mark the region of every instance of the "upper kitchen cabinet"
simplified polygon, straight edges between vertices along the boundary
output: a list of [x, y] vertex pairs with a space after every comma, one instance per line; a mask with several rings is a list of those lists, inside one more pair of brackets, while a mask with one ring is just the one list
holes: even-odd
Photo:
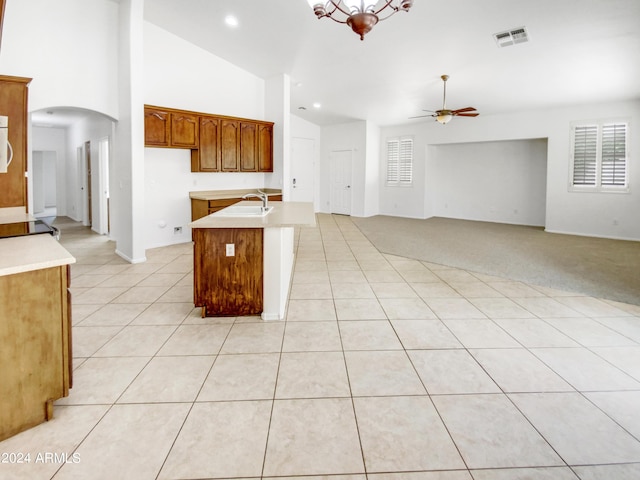
[[144, 116], [145, 122], [145, 146], [160, 147], [169, 147], [170, 125], [170, 113], [167, 111], [145, 106]]
[[198, 148], [198, 115], [193, 113], [159, 108], [160, 107], [145, 106], [144, 119], [145, 117], [145, 146], [158, 147]]
[[27, 118], [28, 88], [31, 78], [0, 76], [0, 116], [7, 117], [7, 137], [11, 148], [8, 154], [12, 162], [6, 167], [6, 173], [0, 172], [0, 208], [28, 206], [26, 174], [27, 170]]
[[198, 148], [198, 136], [199, 131], [198, 118], [197, 114], [191, 114], [184, 112], [177, 112], [175, 113], [171, 113], [171, 129], [170, 142], [171, 146], [181, 148]]
[[262, 121], [179, 110], [145, 105], [145, 147], [187, 148], [191, 150], [191, 172], [273, 172], [273, 123]]
[[191, 171], [196, 172], [216, 172], [220, 171], [220, 158], [221, 154], [220, 141], [220, 118], [209, 116], [201, 116], [199, 119], [199, 148], [191, 150]]
[[262, 172], [273, 172], [273, 124], [258, 124], [257, 141], [256, 153], [257, 157], [258, 170]]
[[257, 161], [257, 124], [252, 122], [241, 122], [240, 145], [240, 163], [242, 171], [252, 171], [254, 172], [258, 170]]
[[240, 121], [225, 118], [221, 120], [221, 139], [220, 143], [221, 149], [221, 171], [226, 172], [235, 172], [240, 171]]

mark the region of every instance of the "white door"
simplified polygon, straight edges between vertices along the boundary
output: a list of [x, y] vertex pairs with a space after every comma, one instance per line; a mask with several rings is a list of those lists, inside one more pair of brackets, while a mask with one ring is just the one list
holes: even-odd
[[314, 161], [315, 141], [312, 139], [292, 137], [291, 176], [291, 200], [302, 202], [314, 202]]
[[352, 166], [352, 150], [343, 150], [341, 151], [332, 151], [330, 155], [330, 203], [330, 212], [338, 214], [351, 215], [351, 198]]

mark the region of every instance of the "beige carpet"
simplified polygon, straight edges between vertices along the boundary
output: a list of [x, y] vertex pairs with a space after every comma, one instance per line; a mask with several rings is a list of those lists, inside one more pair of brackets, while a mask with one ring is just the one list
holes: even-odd
[[532, 284], [584, 294], [591, 296], [640, 305], [640, 242], [615, 240], [547, 233], [542, 228], [442, 218], [432, 218], [424, 220], [382, 216], [365, 218], [351, 217], [353, 221], [376, 247], [382, 252], [507, 278]]

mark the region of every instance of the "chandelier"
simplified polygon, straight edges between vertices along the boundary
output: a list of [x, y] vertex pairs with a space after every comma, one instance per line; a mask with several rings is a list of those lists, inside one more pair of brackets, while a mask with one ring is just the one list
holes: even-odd
[[370, 31], [379, 21], [385, 20], [399, 11], [408, 11], [413, 4], [413, 0], [307, 0], [318, 19], [325, 17], [329, 18], [339, 23], [346, 24], [350, 26], [354, 32], [360, 36], [361, 40], [364, 40], [364, 35]]

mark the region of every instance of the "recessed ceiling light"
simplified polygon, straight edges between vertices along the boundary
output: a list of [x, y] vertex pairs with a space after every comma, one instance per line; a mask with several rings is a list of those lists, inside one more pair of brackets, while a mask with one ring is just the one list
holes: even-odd
[[236, 17], [233, 15], [227, 15], [225, 18], [225, 24], [231, 27], [237, 27], [239, 24], [237, 17]]
[[321, 104], [319, 102], [315, 102], [314, 104], [313, 102], [313, 107], [317, 109], [321, 108]]

